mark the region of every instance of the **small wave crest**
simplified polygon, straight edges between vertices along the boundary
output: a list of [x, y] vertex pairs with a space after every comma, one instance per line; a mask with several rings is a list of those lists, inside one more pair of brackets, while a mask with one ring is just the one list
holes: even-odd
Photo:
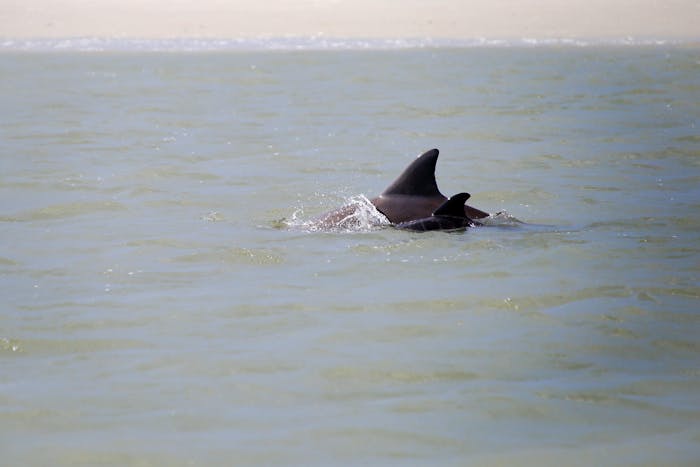
[[504, 210], [479, 220], [483, 225], [488, 226], [513, 227], [525, 225], [525, 222], [518, 219]]
[[664, 38], [646, 38], [626, 37], [605, 39], [559, 38], [523, 38], [509, 39], [477, 37], [448, 39], [415, 37], [386, 39], [327, 37], [323, 35], [305, 36], [241, 38], [180, 38], [156, 39], [85, 37], [59, 38], [0, 38], [0, 50], [29, 51], [71, 51], [94, 52], [116, 51], [135, 52], [189, 52], [277, 50], [382, 50], [428, 48], [522, 47], [555, 46], [567, 46], [582, 47], [608, 45], [617, 46], [647, 46], [678, 45], [694, 41], [687, 41]]
[[344, 205], [339, 208], [312, 219], [305, 219], [303, 207], [296, 209], [290, 219], [284, 219], [278, 222], [278, 226], [312, 232], [369, 232], [391, 225], [388, 219], [380, 212], [376, 208], [365, 195], [360, 194], [349, 197]]

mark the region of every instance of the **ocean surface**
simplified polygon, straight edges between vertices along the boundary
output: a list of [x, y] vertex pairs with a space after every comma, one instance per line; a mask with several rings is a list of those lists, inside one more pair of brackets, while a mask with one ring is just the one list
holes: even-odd
[[[619, 44], [362, 44], [325, 47], [206, 47], [185, 41], [146, 45], [4, 41], [0, 53], [0, 459], [1, 465], [689, 465], [700, 464], [700, 47], [659, 43]], [[322, 212], [379, 194], [419, 153], [439, 147], [437, 181], [446, 196], [468, 190], [471, 205], [495, 214], [484, 227], [453, 233], [396, 231], [367, 207], [352, 229], [318, 229], [311, 221]]]

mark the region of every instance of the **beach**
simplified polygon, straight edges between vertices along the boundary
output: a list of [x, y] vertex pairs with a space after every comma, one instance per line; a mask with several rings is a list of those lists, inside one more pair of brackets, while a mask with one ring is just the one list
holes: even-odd
[[697, 39], [700, 20], [700, 2], [693, 0], [673, 0], [661, 2], [650, 0], [578, 0], [568, 1], [546, 0], [477, 0], [473, 1], [443, 0], [374, 1], [366, 0], [316, 0], [296, 1], [276, 0], [261, 2], [249, 0], [226, 1], [222, 0], [186, 1], [142, 0], [5, 0], [0, 6], [0, 38], [38, 38], [93, 37], [157, 39], [174, 38], [230, 38], [312, 36], [351, 38], [447, 38], [456, 39], [479, 38], [601, 38], [605, 39], [640, 38]]

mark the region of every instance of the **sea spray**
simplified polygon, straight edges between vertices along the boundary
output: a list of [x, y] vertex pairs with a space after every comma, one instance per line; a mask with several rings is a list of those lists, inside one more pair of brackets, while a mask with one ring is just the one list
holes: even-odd
[[321, 221], [317, 218], [311, 219], [304, 219], [304, 212], [303, 208], [296, 209], [289, 220], [282, 221], [288, 228], [304, 230], [311, 232], [327, 231], [330, 232], [369, 232], [390, 224], [389, 220], [380, 212], [376, 208], [364, 194], [352, 195], [346, 200], [345, 205], [347, 211], [347, 215], [332, 223]]

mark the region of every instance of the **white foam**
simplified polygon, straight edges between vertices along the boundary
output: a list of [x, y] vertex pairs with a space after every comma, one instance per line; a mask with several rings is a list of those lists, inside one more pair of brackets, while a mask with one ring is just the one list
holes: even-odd
[[290, 220], [285, 220], [286, 227], [313, 232], [370, 232], [386, 226], [391, 225], [388, 219], [376, 209], [376, 208], [366, 196], [361, 194], [349, 197], [343, 205], [353, 208], [348, 210], [348, 215], [330, 224], [322, 220], [314, 219], [304, 219], [304, 214], [302, 209], [297, 209], [293, 214]]
[[601, 46], [667, 46], [687, 44], [698, 44], [697, 40], [656, 39], [652, 38], [634, 38], [630, 37], [613, 39], [541, 38], [500, 39], [494, 38], [446, 39], [421, 38], [373, 39], [343, 38], [330, 38], [320, 35], [301, 37], [270, 37], [233, 39], [191, 38], [156, 39], [83, 37], [73, 38], [31, 39], [16, 39], [10, 38], [0, 39], [0, 51], [35, 51], [124, 52], [194, 52], [278, 50], [283, 51], [306, 50], [380, 50], [438, 48], [511, 47], [532, 47], [551, 46], [574, 47]]

